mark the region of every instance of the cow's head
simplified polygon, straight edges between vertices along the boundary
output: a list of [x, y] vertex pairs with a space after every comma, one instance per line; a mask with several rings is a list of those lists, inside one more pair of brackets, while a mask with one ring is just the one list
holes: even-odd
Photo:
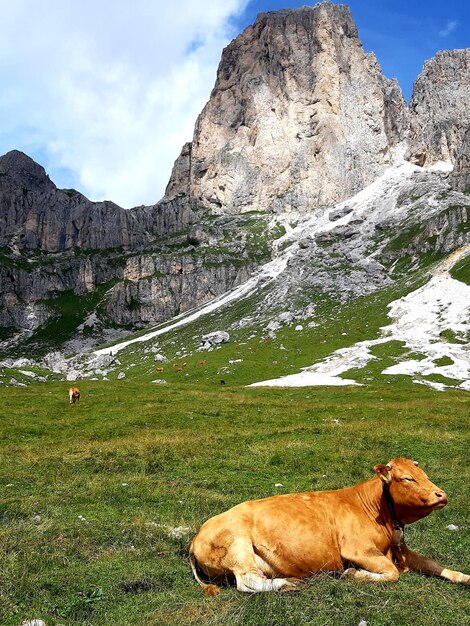
[[418, 467], [418, 462], [407, 459], [400, 458], [391, 460], [387, 465], [378, 465], [374, 467], [376, 474], [386, 485], [394, 503], [397, 517], [400, 522], [405, 524], [413, 522], [428, 515], [434, 510], [442, 508], [447, 504], [447, 494], [431, 482], [425, 472]]

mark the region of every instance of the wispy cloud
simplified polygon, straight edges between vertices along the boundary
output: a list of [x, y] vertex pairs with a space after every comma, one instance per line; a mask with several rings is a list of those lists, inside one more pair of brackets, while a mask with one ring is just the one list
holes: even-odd
[[191, 139], [195, 120], [210, 95], [222, 49], [235, 34], [231, 20], [246, 7], [248, 0], [180, 0], [173, 2], [158, 0], [135, 0], [131, 3], [112, 0], [82, 0], [79, 10], [74, 0], [16, 0], [3, 6], [0, 28], [0, 154], [15, 147], [41, 159], [52, 179], [62, 186], [75, 185], [92, 199], [111, 199], [125, 207], [154, 203], [162, 196], [173, 163], [183, 143]]
[[446, 25], [443, 29], [439, 31], [439, 37], [444, 38], [448, 36], [453, 32], [456, 30], [459, 25], [459, 22], [455, 20], [449, 20]]

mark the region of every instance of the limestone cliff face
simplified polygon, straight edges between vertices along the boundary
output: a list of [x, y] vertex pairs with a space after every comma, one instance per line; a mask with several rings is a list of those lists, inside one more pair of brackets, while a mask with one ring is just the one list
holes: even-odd
[[216, 211], [237, 213], [256, 209], [283, 212], [291, 210], [307, 211], [351, 196], [377, 177], [391, 161], [391, 148], [404, 138], [407, 125], [407, 109], [399, 85], [383, 77], [375, 56], [364, 52], [348, 7], [329, 3], [323, 3], [311, 8], [264, 13], [224, 50], [213, 92], [196, 124], [192, 146], [186, 145], [176, 164], [166, 193], [169, 198], [187, 194], [203, 205]]
[[419, 165], [428, 167], [440, 159], [457, 165], [456, 174], [461, 175], [468, 166], [469, 145], [468, 132], [470, 121], [470, 49], [438, 52], [436, 56], [425, 63], [423, 70], [415, 83], [410, 108], [410, 133], [408, 158]]
[[247, 280], [254, 265], [248, 264], [241, 267], [230, 263], [206, 264], [204, 259], [180, 255], [170, 259], [164, 259], [153, 256], [142, 256], [131, 260], [126, 265], [124, 273], [126, 279], [118, 283], [110, 292], [106, 308], [106, 314], [114, 323], [122, 325], [130, 324], [136, 326], [152, 324], [164, 321], [197, 305], [205, 304], [235, 286]]
[[452, 176], [453, 187], [457, 190], [462, 191], [466, 191], [470, 190], [470, 128], [467, 128], [462, 140], [459, 150], [457, 151]]
[[175, 256], [163, 255], [156, 252], [150, 253], [133, 254], [126, 257], [118, 254], [96, 254], [79, 256], [59, 255], [51, 262], [34, 260], [29, 264], [22, 259], [10, 262], [8, 267], [0, 265], [0, 327], [6, 327], [34, 331], [59, 315], [61, 310], [56, 307], [64, 293], [69, 298], [75, 298], [78, 306], [81, 297], [93, 295], [98, 289], [102, 296], [95, 301], [100, 303], [102, 325], [121, 325], [139, 327], [164, 321], [195, 306], [205, 303], [247, 280], [256, 263], [247, 261], [243, 264], [228, 260], [222, 255], [211, 255], [210, 260], [203, 254], [195, 255], [188, 251]]

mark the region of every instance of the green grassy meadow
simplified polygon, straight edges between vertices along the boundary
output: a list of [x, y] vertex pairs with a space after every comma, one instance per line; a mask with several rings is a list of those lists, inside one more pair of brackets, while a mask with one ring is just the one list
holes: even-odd
[[[288, 492], [340, 488], [371, 477], [373, 465], [397, 456], [412, 456], [449, 495], [448, 507], [407, 528], [407, 541], [410, 547], [456, 569], [470, 573], [469, 508], [469, 394], [455, 389], [440, 393], [400, 377], [359, 387], [284, 389], [247, 388], [229, 379], [223, 387], [214, 376], [198, 383], [194, 376], [179, 378], [172, 372], [170, 385], [153, 385], [141, 375], [118, 381], [80, 381], [82, 401], [69, 406], [65, 381], [0, 389], [0, 484], [2, 492], [0, 538], [0, 624], [18, 626], [26, 619], [43, 619], [48, 626], [74, 624], [99, 626], [203, 624], [353, 626], [364, 620], [371, 626], [470, 625], [470, 589], [409, 572], [396, 584], [364, 584], [321, 576], [313, 577], [301, 592], [248, 596], [227, 588], [217, 598], [206, 597], [192, 578], [187, 555], [189, 542], [203, 521], [241, 501]], [[448, 524], [458, 525], [458, 531], [447, 530]]]

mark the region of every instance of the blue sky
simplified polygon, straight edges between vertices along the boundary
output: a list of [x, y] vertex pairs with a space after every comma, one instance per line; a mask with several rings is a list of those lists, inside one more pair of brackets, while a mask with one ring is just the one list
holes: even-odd
[[[0, 155], [11, 149], [23, 150], [43, 165], [58, 187], [74, 187], [94, 200], [111, 199], [125, 207], [154, 203], [162, 196], [174, 162], [184, 142], [191, 140], [194, 124], [210, 94], [223, 47], [256, 18], [256, 13], [316, 3], [287, 0], [179, 0], [81, 0], [78, 12], [76, 0], [16, 0], [2, 5], [0, 28]], [[398, 79], [407, 100], [425, 59], [431, 58], [437, 50], [470, 47], [470, 2], [466, 0], [351, 0], [349, 4], [365, 49], [375, 52], [386, 76]]]

